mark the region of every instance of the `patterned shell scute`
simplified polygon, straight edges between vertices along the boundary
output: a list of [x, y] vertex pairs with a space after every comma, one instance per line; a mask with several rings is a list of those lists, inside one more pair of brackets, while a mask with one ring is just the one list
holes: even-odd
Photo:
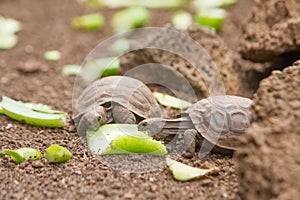
[[203, 99], [195, 104], [186, 111], [189, 115], [195, 127], [200, 134], [206, 139], [210, 142], [222, 148], [229, 149], [236, 149], [239, 145], [238, 139], [245, 131], [250, 125], [251, 117], [250, 106], [252, 105], [252, 101], [246, 98], [234, 96], [214, 96], [207, 99]]
[[98, 80], [93, 83], [85, 89], [81, 95], [76, 103], [75, 111], [77, 115], [86, 112], [92, 108], [96, 105], [100, 105], [106, 108], [108, 112], [115, 103], [116, 103], [121, 105], [143, 118], [154, 117], [162, 117], [162, 112], [155, 98], [149, 88], [144, 84], [140, 81], [129, 77], [123, 76], [110, 76]]

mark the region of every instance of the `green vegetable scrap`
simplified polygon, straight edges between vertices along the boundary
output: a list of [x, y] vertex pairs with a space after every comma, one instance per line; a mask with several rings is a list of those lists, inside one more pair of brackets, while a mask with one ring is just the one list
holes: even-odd
[[87, 140], [88, 142], [88, 146], [93, 153], [102, 155], [107, 154], [126, 154], [130, 153], [145, 154], [150, 154], [163, 155], [167, 153], [167, 152], [164, 146], [161, 142], [154, 140], [150, 137], [143, 133], [138, 131], [137, 125], [123, 124], [108, 124], [102, 126], [96, 131], [92, 131], [88, 132]]
[[184, 109], [190, 107], [192, 104], [189, 102], [172, 96], [165, 94], [157, 92], [153, 92], [154, 97], [156, 98], [161, 105], [177, 109]]
[[25, 103], [17, 101], [16, 101], [5, 96], [3, 96], [2, 105], [3, 113], [7, 116], [15, 120], [24, 122], [28, 124], [38, 126], [52, 127], [63, 128], [66, 123], [66, 118], [67, 114], [63, 112], [54, 110], [51, 110], [51, 107], [45, 105], [39, 104]]
[[93, 60], [90, 61], [85, 64], [80, 73], [80, 77], [81, 75], [85, 81], [91, 82], [101, 77], [114, 75], [118, 75], [119, 73], [120, 66], [120, 62], [118, 58], [114, 57], [109, 57], [105, 58], [101, 58]]
[[110, 50], [114, 53], [119, 54], [121, 54], [129, 50], [130, 48], [130, 40], [123, 38], [116, 40], [111, 46]]
[[76, 65], [64, 65], [62, 68], [62, 75], [65, 76], [69, 76], [78, 75], [80, 73], [81, 67], [82, 66]]
[[22, 27], [20, 22], [19, 22], [16, 20], [11, 18], [7, 18], [0, 16], [0, 49], [10, 49], [14, 47], [17, 44], [18, 40], [17, 36], [15, 34], [16, 32], [20, 31]]
[[174, 13], [171, 20], [174, 27], [178, 29], [182, 29], [184, 30], [193, 23], [193, 18], [191, 14], [185, 11], [181, 10], [182, 11], [178, 11]]
[[139, 6], [152, 8], [163, 9], [177, 8], [182, 7], [186, 4], [186, 0], [87, 0], [88, 5], [94, 8], [100, 8], [104, 7], [115, 8], [126, 7], [135, 6]]
[[40, 159], [42, 155], [43, 154], [39, 151], [35, 149], [31, 148], [19, 148], [21, 149], [13, 150], [4, 150], [0, 152], [0, 155], [2, 158], [5, 154], [9, 155], [16, 164], [19, 164], [25, 161], [36, 160]]
[[131, 30], [131, 29], [138, 28], [143, 26], [148, 22], [149, 18], [149, 14], [147, 10], [143, 7], [129, 7], [131, 8], [127, 8], [118, 12], [113, 16], [112, 23], [113, 32], [116, 33], [118, 33]]
[[104, 25], [105, 23], [105, 19], [103, 15], [99, 13], [93, 13], [91, 14], [90, 14], [74, 17], [72, 21], [72, 27], [77, 28], [75, 29], [93, 30], [97, 30], [101, 29]]
[[179, 181], [186, 181], [197, 178], [200, 178], [207, 175], [211, 174], [215, 174], [218, 172], [218, 168], [202, 169], [191, 167], [182, 163], [178, 162], [167, 157], [166, 160], [166, 162], [173, 175], [174, 178]]
[[208, 0], [210, 1], [206, 0], [195, 0], [192, 2], [192, 6], [197, 9], [200, 10], [206, 8], [212, 8], [223, 7], [227, 7], [233, 5], [238, 1], [236, 0]]
[[62, 163], [67, 161], [72, 158], [72, 153], [66, 148], [62, 146], [55, 144], [46, 149], [46, 156], [47, 160], [51, 163]]
[[50, 50], [52, 51], [46, 51], [44, 54], [44, 58], [49, 61], [56, 61], [60, 59], [61, 58], [61, 54], [60, 51], [54, 50]]
[[0, 114], [4, 114], [4, 112], [0, 101]]
[[218, 8], [209, 8], [204, 10], [204, 9], [199, 11], [196, 16], [196, 22], [201, 25], [204, 26], [210, 27], [215, 29], [217, 32], [220, 31], [222, 25], [227, 15], [225, 10]]

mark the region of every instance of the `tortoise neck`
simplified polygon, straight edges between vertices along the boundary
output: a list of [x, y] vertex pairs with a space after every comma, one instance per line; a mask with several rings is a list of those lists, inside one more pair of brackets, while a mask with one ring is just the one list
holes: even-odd
[[163, 137], [173, 135], [175, 135], [181, 132], [183, 132], [188, 129], [194, 129], [194, 126], [191, 120], [188, 116], [184, 116], [176, 119], [163, 119], [164, 124], [161, 132], [162, 136]]

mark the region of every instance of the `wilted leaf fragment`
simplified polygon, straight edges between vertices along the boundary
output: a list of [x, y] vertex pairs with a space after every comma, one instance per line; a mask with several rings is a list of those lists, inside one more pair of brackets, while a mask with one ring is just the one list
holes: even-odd
[[21, 149], [13, 150], [4, 150], [2, 151], [2, 155], [5, 154], [9, 155], [16, 164], [19, 164], [25, 161], [33, 160], [37, 160], [41, 158], [42, 154], [41, 152], [35, 149], [31, 148], [19, 148]]
[[81, 69], [81, 66], [77, 65], [64, 65], [62, 69], [62, 75], [65, 76], [71, 76], [75, 75], [75, 76], [79, 74]]
[[127, 135], [122, 135], [124, 136], [119, 136], [113, 140], [112, 140], [110, 145], [103, 153], [103, 155], [110, 154], [126, 154], [131, 153], [144, 154], [161, 155], [165, 155], [167, 152], [164, 146], [160, 141], [156, 141], [150, 138], [145, 138]]
[[115, 8], [126, 7], [135, 6], [139, 6], [152, 8], [163, 9], [175, 8], [182, 7], [186, 4], [186, 0], [87, 0], [88, 5], [94, 8], [100, 8], [104, 7]]
[[118, 58], [114, 57], [108, 57], [104, 58], [100, 58], [93, 60], [90, 61], [85, 64], [80, 74], [86, 82], [91, 82], [101, 77], [114, 75], [118, 75], [119, 73], [120, 66], [120, 62]]
[[61, 54], [60, 51], [54, 50], [50, 50], [52, 51], [46, 51], [44, 54], [44, 58], [49, 61], [56, 61], [60, 59], [61, 58]]
[[143, 7], [129, 7], [131, 8], [127, 8], [118, 12], [113, 16], [112, 23], [113, 32], [116, 33], [118, 33], [128, 31], [132, 29], [141, 27], [145, 25], [148, 22], [149, 18], [149, 14], [147, 10]]
[[92, 30], [98, 30], [103, 27], [104, 23], [105, 25], [105, 20], [103, 15], [99, 13], [94, 13], [90, 14], [74, 17], [72, 21], [72, 26], [77, 29]]
[[137, 125], [129, 124], [108, 124], [102, 126], [96, 131], [92, 131], [88, 132], [87, 136], [88, 146], [93, 153], [98, 154], [126, 154], [131, 153], [146, 154], [150, 154], [163, 155], [167, 153], [165, 147], [161, 142], [154, 140], [143, 132], [138, 132]]
[[[66, 113], [59, 111], [52, 110], [48, 110], [49, 106], [47, 109], [39, 107], [39, 109], [36, 105], [40, 105], [41, 104], [36, 104], [28, 104], [21, 102], [16, 101], [5, 96], [3, 96], [2, 104], [3, 112], [5, 115], [15, 120], [24, 122], [28, 124], [37, 126], [54, 127], [61, 128], [62, 126], [63, 128], [66, 123]], [[34, 105], [36, 106], [34, 109]]]
[[193, 23], [193, 19], [191, 14], [185, 11], [181, 10], [182, 11], [178, 11], [174, 13], [171, 20], [174, 27], [178, 29], [182, 29], [184, 30]]
[[123, 38], [116, 40], [111, 46], [110, 50], [115, 53], [117, 54], [121, 54], [129, 50], [130, 48], [130, 40]]
[[3, 108], [2, 107], [2, 103], [0, 101], [0, 114], [4, 114]]
[[7, 18], [0, 16], [0, 33], [8, 33], [13, 34], [21, 30], [22, 27], [20, 22], [16, 20], [11, 18]]
[[195, 168], [184, 164], [171, 159], [167, 157], [166, 159], [166, 163], [171, 171], [173, 175], [174, 178], [179, 181], [187, 181], [193, 179], [202, 177], [210, 174], [214, 174], [218, 172], [218, 169], [216, 168], [205, 169]]
[[18, 40], [17, 36], [13, 34], [9, 33], [4, 33], [0, 32], [0, 49], [10, 49], [12, 48], [17, 44]]
[[62, 146], [55, 144], [46, 149], [46, 156], [47, 160], [51, 163], [62, 163], [67, 161], [72, 157], [72, 153], [66, 148]]
[[216, 8], [206, 8], [208, 9], [203, 9], [198, 12], [196, 16], [196, 22], [200, 25], [209, 27], [214, 28], [217, 32], [220, 31], [222, 25], [227, 15], [225, 10], [224, 9]]
[[161, 105], [177, 109], [184, 109], [190, 107], [192, 104], [189, 102], [172, 96], [165, 94], [157, 92], [153, 92], [154, 97], [156, 98]]

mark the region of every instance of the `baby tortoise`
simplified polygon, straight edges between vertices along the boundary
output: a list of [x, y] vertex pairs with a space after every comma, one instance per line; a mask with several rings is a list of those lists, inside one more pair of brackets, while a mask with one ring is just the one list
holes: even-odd
[[124, 76], [113, 76], [109, 77], [106, 77], [96, 81], [86, 88], [82, 93], [74, 106], [74, 115], [73, 117], [78, 133], [85, 138], [87, 130], [96, 130], [103, 124], [111, 123], [112, 122], [128, 124], [133, 124], [138, 122], [145, 118], [156, 117], [162, 117], [162, 111], [151, 91], [145, 84], [138, 80]]
[[245, 133], [246, 129], [250, 126], [251, 116], [250, 107], [252, 103], [251, 99], [235, 96], [214, 96], [199, 101], [182, 113], [182, 117], [175, 119], [152, 118], [143, 120], [139, 123], [138, 128], [141, 131], [147, 131], [149, 135], [154, 137], [157, 139], [168, 138], [181, 135], [181, 141], [175, 143], [175, 149], [182, 148], [176, 146], [177, 144], [181, 145], [185, 143], [184, 145], [187, 155], [193, 155], [197, 146], [203, 145], [209, 147], [213, 147], [212, 151], [224, 154], [232, 154], [233, 150], [239, 147], [239, 137]]

